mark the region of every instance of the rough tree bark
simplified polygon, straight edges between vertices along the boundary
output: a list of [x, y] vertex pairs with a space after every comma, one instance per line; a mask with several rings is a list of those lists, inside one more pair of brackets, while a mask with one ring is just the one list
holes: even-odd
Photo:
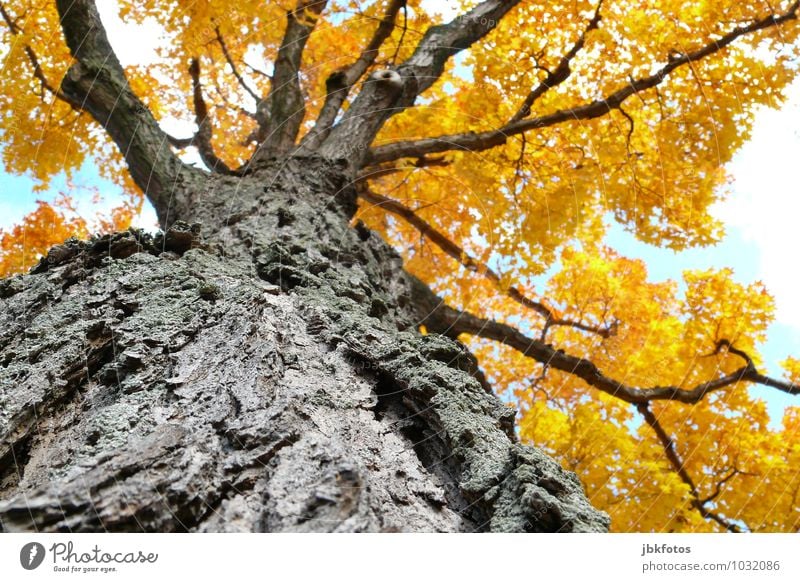
[[440, 334], [420, 335], [415, 327], [435, 310], [437, 300], [427, 288], [404, 272], [398, 254], [364, 226], [350, 227], [356, 195], [340, 163], [313, 157], [273, 160], [245, 178], [210, 176], [185, 192], [191, 209], [164, 236], [152, 237], [134, 230], [54, 248], [33, 272], [0, 283], [0, 429], [1, 433], [0, 520], [3, 530], [76, 531], [604, 531], [608, 519], [588, 504], [577, 478], [535, 448], [519, 445], [514, 436], [513, 411], [484, 389], [474, 358], [462, 345]]

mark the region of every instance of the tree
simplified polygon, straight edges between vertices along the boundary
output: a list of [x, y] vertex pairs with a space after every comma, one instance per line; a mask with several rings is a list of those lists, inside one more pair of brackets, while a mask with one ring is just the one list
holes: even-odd
[[[59, 169], [70, 173], [89, 157], [103, 160], [103, 172], [151, 201], [163, 231], [156, 236], [133, 229], [55, 245], [30, 273], [1, 281], [0, 414], [3, 435], [0, 518], [4, 529], [598, 531], [608, 528], [607, 516], [590, 507], [573, 472], [579, 475], [592, 504], [609, 513], [614, 530], [706, 531], [797, 530], [798, 408], [787, 411], [782, 431], [769, 430], [765, 406], [746, 386], [799, 393], [800, 363], [789, 357], [784, 380], [763, 375], [757, 348], [772, 318], [773, 302], [762, 284], [737, 285], [726, 270], [686, 273], [684, 294], [674, 282], [650, 283], [643, 263], [622, 257], [602, 244], [607, 212], [644, 241], [677, 249], [713, 243], [723, 232], [707, 208], [725, 192], [724, 164], [749, 133], [754, 105], [776, 103], [793, 74], [799, 3], [688, 3], [464, 1], [454, 17], [439, 21], [423, 1], [182, 2], [119, 2], [123, 18], [159, 22], [170, 39], [157, 64], [125, 68], [114, 53], [93, 0], [58, 0], [1, 9], [5, 23], [4, 156], [7, 169], [34, 174], [43, 184]], [[514, 415], [492, 392], [511, 397], [520, 410], [519, 437], [558, 458], [562, 469], [539, 449], [517, 443]], [[22, 228], [2, 238], [7, 274], [22, 265], [8, 262]], [[193, 136], [172, 135], [163, 127], [173, 120], [194, 121]], [[532, 280], [558, 262], [561, 269], [539, 290]], [[130, 211], [110, 220], [105, 228], [125, 227]], [[87, 229], [62, 217], [60, 233]], [[203, 168], [187, 163], [186, 151], [196, 152]]]

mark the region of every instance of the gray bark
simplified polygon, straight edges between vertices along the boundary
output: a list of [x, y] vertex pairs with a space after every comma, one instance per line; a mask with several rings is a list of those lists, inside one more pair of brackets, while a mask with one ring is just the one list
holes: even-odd
[[504, 16], [518, 4], [520, 0], [485, 0], [467, 12], [456, 17], [448, 23], [428, 28], [411, 57], [394, 69], [375, 72], [366, 82], [351, 105], [343, 115], [341, 121], [331, 128], [329, 134], [317, 151], [323, 156], [336, 157], [345, 149], [349, 160], [355, 167], [361, 166], [367, 156], [369, 147], [387, 119], [413, 105], [417, 97], [440, 78], [449, 59], [489, 34]]
[[374, 233], [350, 224], [356, 196], [340, 164], [315, 157], [269, 161], [247, 177], [212, 176], [175, 195], [182, 202], [180, 219], [166, 235], [152, 236], [135, 230], [55, 247], [31, 274], [0, 281], [0, 529], [12, 531], [605, 531], [609, 519], [588, 504], [578, 479], [540, 451], [517, 443], [513, 428], [514, 411], [486, 391], [474, 357], [461, 344], [440, 334], [419, 335], [417, 327], [439, 301], [426, 287], [403, 271], [399, 256]]

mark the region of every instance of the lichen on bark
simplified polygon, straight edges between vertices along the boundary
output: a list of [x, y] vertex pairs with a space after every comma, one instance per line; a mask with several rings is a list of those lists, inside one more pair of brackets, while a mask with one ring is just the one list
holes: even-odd
[[246, 178], [212, 177], [185, 193], [181, 221], [157, 238], [135, 230], [85, 242], [71, 241], [55, 250], [30, 274], [0, 282], [0, 527], [12, 531], [605, 531], [609, 519], [590, 506], [576, 477], [540, 451], [515, 442], [512, 411], [486, 390], [475, 359], [458, 341], [436, 334], [422, 336], [416, 328], [438, 298], [403, 271], [401, 258], [374, 233], [350, 225], [356, 197], [341, 164], [309, 157], [266, 161]]

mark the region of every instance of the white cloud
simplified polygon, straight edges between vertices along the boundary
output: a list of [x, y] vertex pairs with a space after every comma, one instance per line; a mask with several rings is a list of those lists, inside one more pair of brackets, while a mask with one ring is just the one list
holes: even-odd
[[142, 210], [132, 221], [132, 226], [149, 231], [155, 231], [158, 227], [158, 220], [155, 211], [149, 202], [145, 202], [143, 205]]
[[146, 21], [142, 24], [138, 24], [124, 21], [119, 17], [119, 7], [116, 0], [98, 2], [97, 7], [109, 40], [120, 62], [124, 66], [135, 64], [145, 65], [154, 63], [158, 61], [157, 48], [165, 42], [162, 37], [163, 29], [153, 20]]
[[736, 180], [731, 197], [715, 209], [715, 214], [730, 226], [739, 229], [746, 240], [752, 241], [758, 249], [759, 277], [775, 297], [777, 306], [777, 320], [800, 330], [800, 270], [798, 266], [800, 223], [800, 181], [797, 176], [800, 163], [800, 81], [796, 81], [787, 91], [788, 99], [780, 110], [762, 109], [757, 114], [752, 139], [743, 146], [728, 167]]
[[459, 14], [461, 10], [458, 4], [449, 0], [423, 0], [421, 4], [426, 11], [442, 15], [446, 20], [450, 20]]

